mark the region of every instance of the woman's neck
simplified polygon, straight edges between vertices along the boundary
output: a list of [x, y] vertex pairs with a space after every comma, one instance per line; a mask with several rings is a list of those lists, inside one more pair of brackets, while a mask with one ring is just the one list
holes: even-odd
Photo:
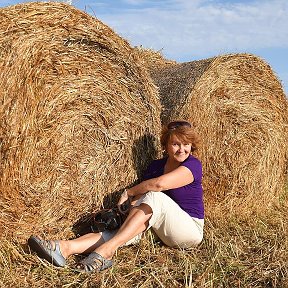
[[164, 167], [164, 174], [168, 173], [174, 170], [179, 167], [181, 163], [172, 159], [169, 157], [168, 157]]

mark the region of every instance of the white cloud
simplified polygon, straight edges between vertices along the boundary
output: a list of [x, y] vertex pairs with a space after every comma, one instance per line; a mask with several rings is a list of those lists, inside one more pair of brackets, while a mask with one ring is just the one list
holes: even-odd
[[134, 5], [144, 4], [144, 3], [148, 1], [142, 0], [123, 0], [124, 3]]
[[[195, 55], [199, 54], [234, 50], [239, 51], [243, 50], [270, 47], [288, 47], [288, 1], [281, 0], [251, 1], [248, 3], [230, 3], [226, 4], [215, 1], [199, 0], [194, 1], [190, 0], [176, 0], [174, 1], [159, 1], [159, 6], [154, 6], [138, 9], [129, 10], [121, 9], [120, 14], [103, 14], [99, 18], [112, 27], [132, 44], [157, 49], [163, 49], [171, 56], [178, 54], [188, 54], [192, 52]], [[129, 2], [143, 2], [145, 1], [125, 0]]]

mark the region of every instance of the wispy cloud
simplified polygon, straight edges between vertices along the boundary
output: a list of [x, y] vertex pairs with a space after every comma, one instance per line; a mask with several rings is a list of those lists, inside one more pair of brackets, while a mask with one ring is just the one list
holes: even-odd
[[[165, 53], [172, 57], [177, 54], [186, 55], [199, 55], [225, 51], [239, 51], [243, 50], [269, 47], [288, 47], [288, 1], [284, 0], [255, 1], [228, 3], [224, 2], [199, 0], [194, 1], [188, 0], [177, 0], [173, 1], [154, 1], [157, 5], [142, 7], [138, 9], [137, 5], [127, 8], [123, 8], [117, 14], [103, 13], [100, 19], [112, 27], [125, 38], [129, 39], [133, 45], [144, 45], [157, 50], [163, 48]], [[132, 4], [146, 4], [151, 1], [124, 0]]]

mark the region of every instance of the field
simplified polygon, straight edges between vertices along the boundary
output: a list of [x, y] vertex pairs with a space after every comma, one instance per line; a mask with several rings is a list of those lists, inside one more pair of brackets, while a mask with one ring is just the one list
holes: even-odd
[[148, 232], [143, 240], [137, 245], [122, 248], [118, 250], [113, 268], [107, 271], [87, 275], [74, 272], [73, 267], [77, 258], [68, 260], [70, 268], [56, 268], [30, 253], [25, 241], [10, 241], [2, 239], [1, 243], [0, 262], [1, 267], [0, 276], [0, 287], [111, 287], [259, 287], [288, 287], [288, 260], [287, 205], [287, 192], [283, 197], [281, 207], [274, 207], [268, 211], [265, 216], [251, 217], [247, 219], [237, 217], [231, 218], [222, 217], [218, 219], [209, 216], [209, 211], [207, 211], [204, 240], [199, 247], [185, 250], [172, 249], [164, 246], [154, 240], [152, 234]]

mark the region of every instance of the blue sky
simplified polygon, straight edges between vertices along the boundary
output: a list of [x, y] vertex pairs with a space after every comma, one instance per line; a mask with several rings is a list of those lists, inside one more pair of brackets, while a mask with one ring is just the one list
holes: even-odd
[[[264, 59], [272, 68], [282, 83], [288, 96], [288, 0], [165, 0], [73, 0], [72, 5], [94, 16], [112, 28], [118, 34], [129, 41], [132, 46], [141, 45], [146, 48], [150, 48], [156, 51], [160, 50], [165, 57], [180, 62], [192, 61], [229, 53], [252, 53]], [[7, 6], [28, 1], [0, 0], [0, 6]], [[68, 2], [72, 0], [64, 0], [61, 2]]]

